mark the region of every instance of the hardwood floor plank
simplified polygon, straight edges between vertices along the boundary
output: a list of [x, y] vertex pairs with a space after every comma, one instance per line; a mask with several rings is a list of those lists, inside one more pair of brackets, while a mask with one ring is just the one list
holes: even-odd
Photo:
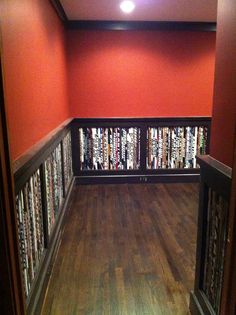
[[196, 238], [197, 210], [198, 204], [198, 184], [186, 184], [110, 185], [90, 185], [78, 186], [74, 192], [73, 203], [66, 218], [66, 223], [60, 246], [45, 299], [41, 315], [188, 315], [189, 292], [193, 287]]

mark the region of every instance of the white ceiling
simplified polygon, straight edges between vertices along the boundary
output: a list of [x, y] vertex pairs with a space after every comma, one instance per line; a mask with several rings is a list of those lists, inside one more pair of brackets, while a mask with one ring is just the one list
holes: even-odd
[[59, 0], [69, 20], [125, 20], [148, 21], [175, 21], [198, 22], [216, 22], [217, 10], [217, 0], [134, 0], [136, 7], [132, 14], [126, 14], [122, 13], [119, 7], [121, 0]]

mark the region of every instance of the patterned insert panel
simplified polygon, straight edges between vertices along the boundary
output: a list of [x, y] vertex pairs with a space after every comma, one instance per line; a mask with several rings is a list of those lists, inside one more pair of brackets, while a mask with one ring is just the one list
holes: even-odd
[[80, 170], [136, 170], [140, 168], [140, 128], [133, 127], [133, 128], [79, 128], [80, 146]]
[[207, 127], [166, 127], [148, 128], [147, 135], [147, 154], [146, 165], [147, 169], [167, 169], [186, 168], [197, 168], [198, 166], [196, 162], [196, 155], [205, 154], [206, 150], [208, 133]]
[[62, 158], [61, 143], [60, 143], [49, 156], [44, 163], [45, 165], [46, 190], [47, 215], [47, 220], [48, 232], [49, 236], [59, 212], [63, 197], [62, 169]]
[[206, 250], [204, 266], [204, 275], [203, 280], [202, 289], [206, 295], [216, 314], [218, 315], [220, 310], [220, 302], [222, 285], [223, 269], [224, 262], [227, 228], [228, 202], [220, 195], [211, 189], [209, 188], [208, 210], [207, 227]]
[[44, 238], [43, 225], [42, 202], [40, 172], [38, 169], [30, 178], [19, 192], [16, 197], [16, 203], [18, 226], [18, 230], [20, 254], [21, 262], [23, 273], [23, 277], [25, 293], [26, 297], [28, 297], [34, 279], [39, 265], [40, 260], [44, 251]]
[[64, 171], [64, 175], [65, 191], [67, 192], [69, 185], [73, 176], [72, 161], [72, 156], [71, 137], [71, 132], [68, 132], [66, 136], [63, 139], [63, 153]]

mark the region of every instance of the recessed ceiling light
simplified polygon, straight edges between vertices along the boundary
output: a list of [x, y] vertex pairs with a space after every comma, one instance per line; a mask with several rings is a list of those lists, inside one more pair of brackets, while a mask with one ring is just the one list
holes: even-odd
[[121, 10], [125, 13], [130, 13], [134, 10], [135, 6], [134, 2], [129, 0], [124, 0], [126, 1], [121, 2], [120, 6]]

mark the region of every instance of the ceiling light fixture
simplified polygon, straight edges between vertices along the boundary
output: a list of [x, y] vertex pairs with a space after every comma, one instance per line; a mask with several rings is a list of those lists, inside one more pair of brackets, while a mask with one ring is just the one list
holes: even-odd
[[121, 1], [120, 8], [124, 13], [130, 13], [134, 10], [135, 6], [134, 2], [129, 0], [126, 0], [122, 2]]

